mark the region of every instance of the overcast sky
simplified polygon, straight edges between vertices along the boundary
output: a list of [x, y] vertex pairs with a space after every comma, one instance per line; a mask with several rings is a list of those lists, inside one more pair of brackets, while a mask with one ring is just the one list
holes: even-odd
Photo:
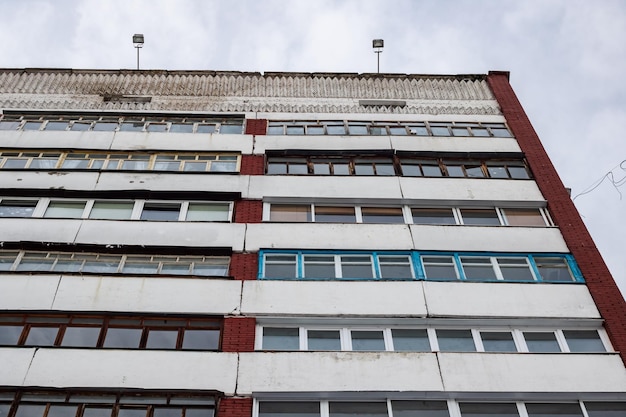
[[268, 0], [237, 0], [221, 1], [199, 0], [0, 0], [0, 38], [4, 40], [0, 53], [0, 67], [11, 68], [35, 67], [105, 69], [133, 69], [137, 61], [131, 38], [134, 33], [145, 34], [145, 46], [140, 53], [142, 69], [328, 72], [376, 72], [376, 59], [371, 47], [372, 38], [384, 38], [385, 48], [381, 56], [381, 72], [437, 74], [485, 73], [490, 70], [510, 70], [511, 82], [563, 180], [575, 197], [606, 177], [596, 189], [574, 200], [623, 294], [626, 294], [626, 248], [624, 244], [626, 201], [626, 180], [626, 139], [626, 78], [626, 1], [620, 0], [450, 0], [446, 1], [390, 0]]

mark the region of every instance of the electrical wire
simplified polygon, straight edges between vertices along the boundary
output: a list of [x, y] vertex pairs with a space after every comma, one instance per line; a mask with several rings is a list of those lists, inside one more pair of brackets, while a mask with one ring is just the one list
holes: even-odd
[[589, 193], [593, 191], [597, 188], [607, 179], [611, 183], [618, 193], [620, 197], [620, 201], [622, 198], [622, 194], [619, 189], [622, 185], [626, 184], [626, 174], [620, 179], [616, 180], [613, 171], [618, 168], [625, 172], [626, 172], [626, 159], [623, 160], [617, 165], [610, 170], [603, 176], [586, 189], [578, 194], [572, 198], [572, 201], [581, 196]]

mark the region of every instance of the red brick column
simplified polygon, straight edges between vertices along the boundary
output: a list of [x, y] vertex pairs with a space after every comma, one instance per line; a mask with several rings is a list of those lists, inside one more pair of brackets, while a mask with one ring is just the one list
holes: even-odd
[[559, 228], [585, 279], [589, 290], [601, 315], [605, 320], [605, 327], [615, 349], [620, 352], [622, 360], [626, 365], [626, 303], [567, 192], [511, 86], [507, 72], [490, 72], [487, 81], [499, 104], [505, 118], [526, 157], [540, 191], [547, 200], [551, 216]]
[[225, 397], [220, 399], [218, 406], [217, 415], [219, 417], [252, 417], [252, 406], [253, 402], [251, 398]]
[[246, 119], [246, 125], [245, 134], [256, 135], [266, 135], [267, 127], [267, 119]]
[[229, 275], [233, 277], [237, 280], [256, 280], [258, 272], [258, 253], [233, 253], [231, 256], [231, 260], [229, 270]]
[[240, 172], [241, 175], [263, 175], [265, 172], [265, 161], [263, 155], [242, 155], [241, 165]]
[[222, 352], [253, 352], [254, 350], [255, 333], [256, 319], [252, 317], [225, 317], [222, 336]]
[[235, 201], [234, 212], [234, 223], [262, 223], [263, 208], [263, 204], [261, 200], [239, 200]]

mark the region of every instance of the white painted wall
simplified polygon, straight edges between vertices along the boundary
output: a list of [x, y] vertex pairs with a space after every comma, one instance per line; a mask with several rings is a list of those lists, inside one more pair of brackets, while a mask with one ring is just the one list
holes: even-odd
[[354, 281], [350, 282], [332, 281], [244, 281], [241, 311], [243, 315], [261, 316], [265, 315], [284, 316], [360, 316], [375, 317], [388, 316], [425, 317], [427, 312], [421, 282], [372, 282]]
[[626, 392], [626, 370], [618, 354], [598, 354], [594, 355], [576, 354], [510, 354], [504, 353], [496, 354], [474, 353], [438, 353], [444, 387], [448, 391], [487, 392]]
[[101, 174], [97, 172], [85, 172], [55, 171], [36, 171], [24, 170], [22, 171], [6, 171], [2, 172], [2, 185], [7, 188], [24, 189], [54, 189], [85, 190], [90, 191], [95, 189]]
[[125, 172], [102, 172], [99, 176], [98, 181], [94, 188], [97, 190], [142, 190], [167, 191], [194, 191], [217, 192], [239, 192], [247, 194], [249, 177], [236, 174], [217, 174], [213, 173], [191, 174], [184, 173], [178, 174], [156, 172], [152, 172], [139, 172], [135, 173]]
[[440, 391], [444, 389], [439, 373], [435, 353], [409, 353], [387, 352], [366, 353], [356, 352], [255, 352], [240, 354], [237, 394], [248, 395], [256, 391], [290, 392], [341, 391]]
[[476, 251], [528, 252], [553, 252], [570, 253], [563, 239], [559, 229], [555, 228], [533, 227], [475, 226], [448, 226], [410, 225], [413, 241], [413, 248], [420, 250]]
[[53, 219], [33, 218], [0, 218], [1, 241], [14, 242], [25, 241], [44, 242], [73, 243], [83, 221], [79, 220]]
[[13, 275], [5, 273], [0, 275], [0, 309], [9, 311], [14, 310], [43, 310], [52, 309], [53, 304], [56, 291], [61, 279], [60, 275], [47, 274], [29, 275]]
[[514, 138], [506, 138], [464, 137], [428, 137], [406, 136], [391, 136], [391, 147], [396, 150], [407, 151], [423, 151], [446, 152], [522, 152], [517, 142]]
[[260, 224], [248, 224], [246, 235], [245, 250], [250, 251], [257, 251], [261, 248], [323, 249], [328, 250], [343, 249], [364, 250], [373, 249], [379, 250], [392, 249], [412, 249], [413, 243], [408, 225], [364, 224], [333, 224], [311, 223], [264, 223]]
[[22, 386], [32, 360], [36, 350], [35, 348], [0, 348], [0, 360], [2, 364], [0, 367], [0, 385], [5, 386]]
[[96, 277], [64, 276], [61, 280], [52, 305], [53, 309], [63, 311], [102, 311], [123, 312], [213, 314], [223, 315], [238, 314], [240, 305], [241, 281], [218, 279], [211, 279], [136, 277]]
[[15, 385], [55, 387], [107, 387], [162, 389], [172, 388], [179, 389], [194, 389], [219, 390], [231, 396], [235, 391], [237, 374], [237, 354], [233, 353], [167, 351], [133, 350], [42, 349], [37, 350], [24, 380]]
[[[326, 120], [395, 121], [434, 121], [482, 122], [485, 123], [505, 123], [504, 116], [500, 115], [460, 114], [422, 114], [376, 113], [314, 113], [256, 112], [256, 118], [263, 118], [271, 120]], [[429, 103], [436, 103], [438, 107], [447, 105], [454, 107], [464, 104], [471, 103], [470, 105], [483, 104], [489, 104], [499, 106], [495, 100], [440, 100], [414, 99], [407, 100], [407, 104], [426, 105]], [[354, 98], [354, 103], [358, 105], [358, 100]], [[323, 99], [315, 99], [318, 102]]]
[[425, 297], [429, 315], [433, 317], [488, 317], [521, 318], [525, 317], [546, 318], [599, 318], [600, 316], [588, 290], [585, 285], [565, 284], [531, 284], [517, 283], [423, 282]]

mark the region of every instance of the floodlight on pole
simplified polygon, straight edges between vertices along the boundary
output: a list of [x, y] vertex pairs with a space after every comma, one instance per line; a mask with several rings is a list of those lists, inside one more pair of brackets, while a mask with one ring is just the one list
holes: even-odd
[[372, 46], [374, 50], [374, 51], [377, 55], [377, 72], [380, 73], [380, 52], [381, 54], [384, 47], [384, 40], [382, 39], [374, 39], [372, 42]]
[[137, 50], [137, 70], [139, 70], [139, 49], [143, 47], [144, 41], [144, 35], [142, 34], [134, 34], [132, 39], [133, 41], [134, 46]]

